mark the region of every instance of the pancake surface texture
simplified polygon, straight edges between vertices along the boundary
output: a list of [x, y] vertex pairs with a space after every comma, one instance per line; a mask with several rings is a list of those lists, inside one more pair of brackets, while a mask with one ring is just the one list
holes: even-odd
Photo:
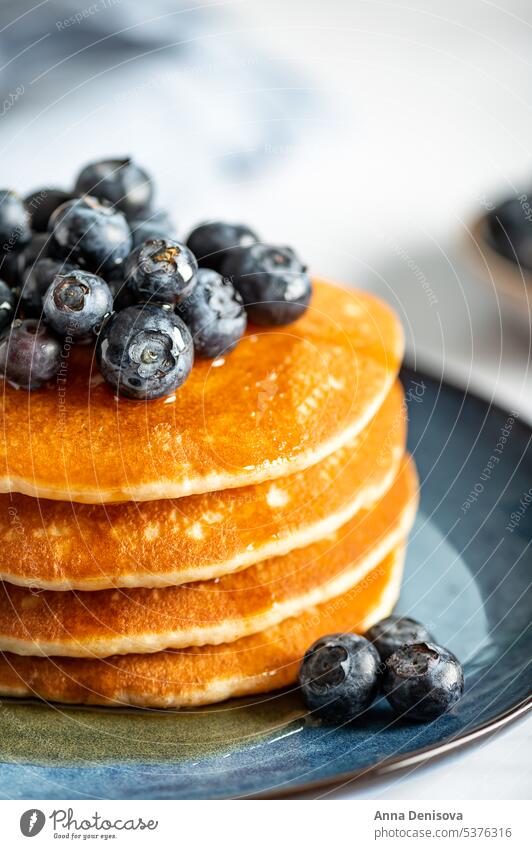
[[296, 682], [299, 663], [307, 648], [321, 635], [337, 631], [365, 631], [376, 621], [388, 615], [397, 599], [402, 575], [403, 551], [400, 547], [347, 593], [267, 630], [229, 644], [145, 654], [132, 654], [101, 659], [53, 658], [26, 657], [8, 653], [0, 654], [0, 695], [25, 697], [34, 696], [57, 702], [166, 708], [196, 706], [213, 703], [237, 696], [268, 692]]
[[30, 655], [60, 655], [78, 657], [103, 657], [116, 654], [155, 652], [171, 647], [179, 648], [197, 645], [228, 643], [273, 626], [284, 620], [346, 592], [359, 582], [405, 539], [412, 525], [417, 504], [417, 481], [413, 462], [406, 458], [397, 479], [381, 500], [371, 508], [360, 512], [337, 532], [313, 544], [214, 581], [160, 589], [109, 590], [87, 593], [61, 592], [37, 592], [7, 584], [0, 584], [0, 650]]
[[56, 382], [28, 394], [5, 383], [1, 401], [3, 428], [0, 437], [0, 491], [89, 503], [165, 499], [244, 486], [287, 475], [317, 463], [360, 433], [378, 410], [396, 377], [403, 351], [402, 328], [391, 310], [375, 297], [316, 281], [310, 308], [300, 320], [284, 328], [251, 330], [227, 358], [196, 362], [189, 379], [172, 397], [144, 403], [114, 398], [112, 389], [104, 383], [93, 361], [93, 350], [82, 345], [64, 351], [64, 366]]
[[75, 589], [90, 590], [120, 586], [141, 587], [177, 585], [186, 582], [213, 578], [312, 543], [334, 532], [360, 510], [377, 501], [392, 484], [404, 453], [406, 430], [402, 388], [396, 384], [375, 416], [360, 435], [320, 463], [284, 479], [231, 490], [186, 497], [180, 500], [121, 504], [108, 507], [34, 499], [21, 495], [0, 495], [0, 578], [12, 583], [55, 590]]

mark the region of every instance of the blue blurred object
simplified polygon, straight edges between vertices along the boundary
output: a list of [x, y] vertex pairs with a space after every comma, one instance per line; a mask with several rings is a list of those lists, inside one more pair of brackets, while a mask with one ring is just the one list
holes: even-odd
[[[245, 31], [240, 30], [232, 17], [231, 6], [197, 6], [173, 0], [156, 0], [148, 5], [128, 0], [95, 0], [82, 7], [70, 0], [35, 5], [29, 0], [9, 0], [0, 5], [0, 61], [3, 67], [0, 116], [5, 130], [13, 105], [20, 119], [22, 110], [31, 113], [48, 110], [55, 100], [65, 101], [65, 110], [70, 107], [69, 96], [79, 87], [85, 94], [88, 111], [94, 85], [102, 99], [115, 102], [117, 115], [125, 114], [134, 107], [160, 109], [161, 96], [169, 101], [168, 134], [177, 134], [180, 128], [173, 122], [172, 105], [182, 102], [188, 126], [202, 134], [205, 122], [200, 109], [194, 110], [193, 103], [211, 107], [208, 131], [209, 156], [218, 170], [230, 176], [251, 174], [272, 160], [272, 152], [282, 159], [302, 134], [301, 119], [319, 113], [320, 95], [316, 95], [294, 69], [287, 67], [282, 60], [266, 57]], [[220, 109], [225, 110], [226, 125], [219, 117]]]

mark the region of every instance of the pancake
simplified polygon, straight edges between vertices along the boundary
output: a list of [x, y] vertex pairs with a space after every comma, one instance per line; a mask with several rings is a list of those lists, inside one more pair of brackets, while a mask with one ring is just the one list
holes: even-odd
[[145, 654], [132, 654], [104, 659], [52, 658], [27, 657], [8, 653], [0, 654], [0, 696], [36, 696], [50, 701], [87, 704], [165, 708], [191, 707], [219, 702], [232, 697], [272, 691], [293, 684], [296, 680], [300, 661], [305, 651], [319, 637], [330, 632], [363, 631], [390, 613], [398, 597], [402, 575], [403, 549], [399, 548], [347, 593], [308, 611], [299, 617], [291, 618], [272, 628], [229, 644]]
[[260, 483], [305, 469], [338, 450], [366, 427], [386, 396], [396, 376], [403, 353], [402, 328], [392, 311], [376, 297], [316, 281], [312, 302], [306, 314], [294, 324], [279, 328], [252, 328], [231, 354], [213, 361], [198, 360], [184, 386], [168, 398], [146, 402], [117, 399], [96, 368], [93, 349], [64, 343], [63, 364], [56, 381], [30, 394], [4, 383], [0, 407], [3, 425], [0, 437], [0, 492], [19, 492], [30, 496], [89, 503], [167, 499]]
[[381, 501], [368, 510], [361, 512], [336, 533], [314, 544], [217, 580], [161, 589], [106, 590], [88, 593], [33, 591], [5, 583], [0, 585], [0, 650], [29, 655], [59, 655], [77, 657], [104, 657], [115, 654], [155, 652], [170, 648], [228, 643], [273, 626], [287, 618], [300, 615], [307, 609], [348, 591], [405, 539], [413, 522], [417, 503], [417, 482], [413, 462], [406, 458], [397, 479]]
[[401, 462], [405, 444], [406, 426], [402, 388], [396, 383], [375, 416], [360, 435], [316, 465], [281, 480], [167, 501], [122, 504], [109, 506], [38, 500], [18, 494], [0, 494], [0, 578], [15, 584], [57, 590], [93, 590], [114, 587], [151, 587], [174, 585], [217, 577], [312, 543], [337, 530], [363, 508], [377, 501], [391, 485]]

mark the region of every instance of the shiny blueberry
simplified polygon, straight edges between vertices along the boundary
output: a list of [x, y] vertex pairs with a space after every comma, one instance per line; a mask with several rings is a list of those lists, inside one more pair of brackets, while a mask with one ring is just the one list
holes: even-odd
[[377, 695], [380, 683], [379, 656], [373, 645], [363, 637], [353, 634], [333, 634], [322, 638], [313, 644], [304, 657], [300, 668], [299, 677], [303, 699], [309, 709], [328, 722], [338, 724], [344, 723], [355, 718], [369, 707]]
[[229, 281], [213, 270], [200, 268], [198, 272], [197, 283], [191, 295], [179, 304], [176, 309], [189, 328], [192, 334], [195, 352], [199, 357], [214, 358], [232, 351], [244, 333], [247, 323], [247, 316], [240, 296]]
[[42, 322], [32, 319], [14, 321], [12, 326], [5, 330], [0, 340], [0, 370], [8, 381], [20, 388], [33, 389], [38, 388], [42, 383], [51, 379], [59, 369], [61, 361], [61, 346], [59, 341], [50, 329]]
[[76, 338], [81, 338], [97, 328], [105, 317], [112, 311], [113, 298], [107, 283], [101, 278], [91, 273], [78, 269], [56, 276], [45, 293], [43, 301], [43, 309], [48, 324], [59, 334]]
[[22, 282], [20, 292], [21, 308], [25, 318], [32, 317], [37, 318], [42, 315], [43, 307], [43, 297], [52, 282], [57, 275], [72, 271], [77, 267], [71, 263], [46, 257], [35, 262], [25, 270], [22, 276]]
[[129, 255], [125, 270], [125, 287], [128, 295], [134, 303], [148, 302], [174, 305], [192, 293], [197, 279], [197, 264], [194, 256], [186, 246], [170, 239], [155, 239], [146, 242]]
[[382, 661], [403, 645], [421, 642], [432, 642], [432, 636], [424, 625], [411, 618], [392, 615], [376, 623], [366, 632], [365, 637], [372, 642], [379, 654]]
[[188, 329], [182, 320], [169, 309], [154, 305], [139, 304], [114, 313], [104, 325], [98, 337], [96, 356], [104, 378], [115, 388], [120, 395], [139, 400], [152, 400], [171, 393], [185, 382], [192, 368], [194, 355], [193, 341]]
[[187, 245], [196, 257], [200, 267], [206, 267], [220, 271], [222, 265], [230, 249], [246, 247], [258, 241], [257, 235], [247, 226], [217, 221], [201, 223], [190, 233], [187, 239]]
[[229, 277], [243, 298], [250, 320], [259, 325], [274, 326], [283, 325], [293, 322], [305, 312], [310, 301], [312, 290], [311, 281], [305, 267], [291, 248], [266, 245], [257, 243], [248, 247], [231, 251], [224, 262], [222, 270], [223, 275]]
[[152, 198], [153, 189], [151, 180], [147, 173], [129, 158], [104, 160], [92, 163], [84, 167], [78, 176], [75, 186], [75, 191], [80, 194], [86, 194], [107, 201], [120, 210], [129, 218], [133, 217], [149, 206]]
[[136, 218], [129, 221], [134, 248], [140, 247], [146, 241], [164, 239], [176, 240], [177, 238], [175, 225], [169, 215], [165, 210], [148, 210], [142, 217]]
[[0, 279], [0, 331], [3, 331], [13, 320], [17, 302], [16, 296], [12, 290], [4, 281]]
[[24, 204], [31, 220], [31, 226], [32, 230], [38, 233], [47, 233], [49, 220], [53, 212], [61, 205], [70, 200], [74, 199], [75, 195], [70, 192], [55, 188], [44, 188], [33, 192], [24, 199]]
[[122, 264], [131, 250], [131, 237], [129, 227], [124, 215], [108, 204], [101, 202], [90, 196], [83, 197], [63, 204], [51, 216], [49, 225], [53, 238], [63, 257], [93, 272], [103, 274], [110, 272], [118, 265]]
[[30, 217], [21, 198], [12, 190], [0, 190], [0, 253], [7, 254], [19, 252], [31, 241], [31, 226]]
[[388, 657], [384, 664], [383, 681], [383, 691], [392, 707], [399, 716], [417, 720], [430, 720], [436, 718], [452, 708], [462, 695], [464, 687], [464, 679], [462, 667], [457, 659], [451, 652], [431, 642], [421, 642], [401, 647]]

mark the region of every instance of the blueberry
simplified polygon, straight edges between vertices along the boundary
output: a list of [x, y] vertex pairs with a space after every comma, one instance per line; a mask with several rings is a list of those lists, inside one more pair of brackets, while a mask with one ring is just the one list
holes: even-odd
[[75, 191], [80, 194], [88, 194], [111, 203], [129, 218], [133, 217], [150, 205], [153, 192], [151, 180], [147, 173], [129, 158], [98, 161], [85, 166], [79, 174], [75, 186]]
[[516, 196], [498, 205], [494, 210], [490, 211], [487, 217], [487, 237], [495, 249], [504, 256], [512, 261], [517, 262], [526, 269], [532, 270], [532, 221], [527, 215], [527, 210]]
[[232, 351], [246, 330], [247, 317], [242, 300], [229, 281], [213, 270], [199, 268], [196, 287], [191, 294], [175, 308], [189, 328], [193, 337], [195, 353], [200, 357], [213, 358]]
[[201, 223], [188, 235], [187, 245], [196, 257], [200, 267], [206, 267], [220, 271], [223, 263], [230, 249], [245, 247], [258, 241], [258, 237], [251, 229], [244, 225], [234, 224], [218, 221]]
[[403, 645], [421, 642], [432, 642], [433, 638], [425, 626], [412, 618], [395, 616], [392, 615], [376, 623], [366, 632], [365, 637], [373, 643], [379, 654], [382, 661]]
[[20, 252], [31, 241], [31, 227], [30, 218], [22, 200], [13, 190], [0, 190], [0, 253], [8, 254]]
[[250, 320], [256, 324], [278, 326], [293, 322], [305, 312], [310, 301], [312, 290], [310, 278], [305, 268], [292, 249], [256, 243], [246, 248], [236, 249], [230, 252], [223, 263], [222, 274], [230, 278], [244, 300]]
[[74, 199], [75, 195], [70, 192], [55, 188], [44, 188], [35, 191], [28, 195], [24, 200], [24, 204], [30, 217], [32, 230], [38, 233], [47, 233], [49, 220], [53, 212], [61, 205], [70, 200]]
[[174, 305], [192, 293], [197, 278], [197, 264], [194, 256], [187, 247], [173, 240], [167, 239], [155, 239], [146, 242], [129, 255], [125, 270], [125, 289], [133, 303], [149, 302]]
[[91, 273], [78, 269], [56, 276], [43, 297], [43, 310], [48, 323], [57, 333], [75, 338], [81, 338], [97, 328], [108, 313], [112, 312], [113, 298], [107, 283], [99, 277]]
[[46, 234], [40, 234], [34, 233], [28, 245], [18, 253], [5, 255], [0, 262], [0, 274], [11, 287], [21, 287], [25, 273], [27, 267], [32, 265], [36, 260], [47, 256], [48, 248], [48, 238]]
[[0, 280], [0, 331], [3, 331], [13, 320], [15, 313], [17, 300], [13, 291], [3, 280]]
[[2, 254], [0, 251], [0, 278], [4, 280], [11, 288], [19, 285], [20, 281], [19, 270], [20, 272], [19, 258], [17, 254]]
[[169, 394], [183, 384], [189, 375], [193, 364], [194, 352], [192, 338], [184, 322], [170, 310], [161, 306], [143, 304], [132, 306], [113, 314], [103, 327], [99, 335], [96, 350], [97, 359], [104, 378], [122, 395], [139, 400], [150, 400]]
[[127, 222], [123, 214], [108, 204], [104, 204], [89, 195], [63, 204], [51, 216], [49, 225], [54, 239], [63, 257], [96, 273], [105, 274], [124, 262], [131, 249], [131, 236]]
[[36, 261], [23, 272], [22, 279], [21, 292], [20, 296], [21, 308], [25, 317], [41, 317], [43, 309], [43, 297], [55, 277], [59, 274], [67, 273], [77, 268], [71, 263], [46, 257]]
[[61, 348], [59, 340], [44, 323], [31, 319], [22, 320], [16, 320], [9, 329], [5, 330], [0, 340], [0, 369], [8, 381], [20, 388], [33, 389], [38, 388], [42, 383], [51, 379], [59, 369], [61, 361]]
[[145, 241], [152, 240], [165, 239], [176, 240], [176, 228], [168, 213], [164, 210], [147, 210], [142, 217], [136, 218], [129, 221], [134, 248], [140, 247]]
[[323, 637], [313, 644], [304, 656], [300, 669], [299, 676], [303, 699], [309, 709], [328, 722], [339, 724], [352, 720], [367, 709], [378, 694], [380, 678], [378, 653], [372, 644], [363, 637], [353, 634], [334, 634]]
[[464, 685], [463, 670], [458, 660], [451, 652], [431, 642], [420, 642], [401, 647], [388, 657], [384, 664], [383, 681], [383, 691], [393, 709], [402, 717], [419, 720], [429, 720], [434, 719], [451, 709], [462, 696]]

